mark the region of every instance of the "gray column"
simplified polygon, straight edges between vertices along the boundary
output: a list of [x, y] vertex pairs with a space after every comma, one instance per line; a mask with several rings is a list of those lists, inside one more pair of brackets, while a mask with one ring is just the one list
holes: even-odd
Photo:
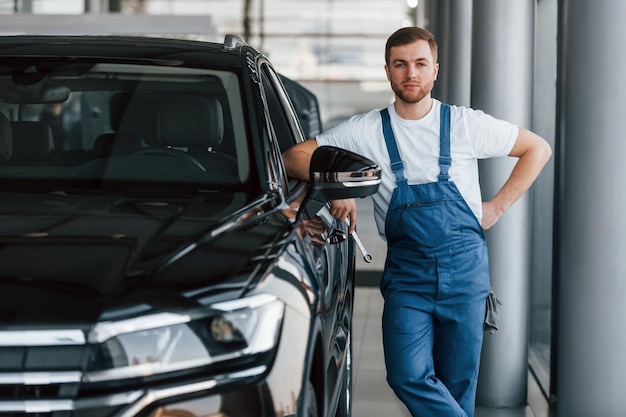
[[440, 66], [438, 76], [432, 92], [434, 97], [444, 102], [448, 102], [448, 82], [450, 69], [448, 64], [450, 52], [450, 28], [449, 24], [450, 8], [450, 0], [438, 0], [435, 9], [433, 9], [432, 14], [435, 19], [430, 29], [437, 40], [439, 46], [438, 51], [438, 62]]
[[469, 107], [471, 102], [470, 98], [471, 84], [472, 16], [472, 0], [450, 0], [449, 15], [449, 29], [448, 44], [442, 47], [448, 50], [447, 59], [447, 102], [456, 105]]
[[[425, 28], [431, 31], [431, 32], [435, 33], [436, 29], [437, 21], [437, 11], [439, 3], [438, 0], [424, 0], [425, 16], [426, 16], [425, 21]], [[419, 2], [422, 3], [422, 1]]]
[[[501, 321], [501, 330], [494, 335], [485, 335], [477, 398], [477, 405], [496, 407], [515, 407], [525, 405], [527, 401], [529, 296], [530, 281], [529, 276], [529, 200], [526, 194], [514, 205], [487, 234], [490, 257], [490, 269], [493, 288], [503, 301]], [[473, 0], [473, 26], [471, 102], [473, 107], [525, 127], [530, 127], [532, 116], [533, 32], [535, 0]], [[484, 199], [490, 199], [508, 177], [516, 159], [506, 157], [488, 160], [480, 164], [481, 185]]]
[[[529, 356], [529, 364], [536, 378], [545, 392], [551, 392], [550, 385], [556, 382], [556, 376], [550, 375], [552, 347], [551, 329], [553, 309], [552, 303], [553, 271], [554, 201], [555, 157], [551, 158], [531, 190], [532, 223], [531, 254], [531, 310]], [[545, 138], [555, 150], [556, 107], [557, 44], [558, 0], [539, 0], [537, 4], [537, 13], [535, 50], [533, 131]]]
[[421, 27], [426, 27], [427, 25], [428, 19], [427, 12], [428, 8], [427, 4], [427, 0], [423, 0], [419, 2], [415, 12], [416, 14], [416, 26]]
[[32, 6], [33, 0], [22, 0], [21, 3], [21, 7], [19, 10], [20, 13], [32, 13]]
[[437, 81], [433, 90], [433, 96], [442, 101], [456, 105], [470, 106], [472, 18], [472, 0], [439, 0], [433, 12], [435, 21], [431, 29], [439, 44], [439, 55], [438, 60], [440, 67]]
[[623, 416], [626, 409], [626, 243], [626, 132], [625, 104], [626, 30], [623, 21], [626, 16], [626, 2], [619, 0], [562, 0], [561, 67], [559, 88], [560, 112], [559, 159], [559, 240], [558, 379], [558, 415], [564, 417], [593, 416], [614, 417]]
[[103, 12], [103, 10], [107, 10], [108, 12], [108, 5], [107, 3], [103, 9], [103, 4], [102, 0], [84, 0], [84, 5], [85, 3], [84, 9], [85, 13], [99, 14]]

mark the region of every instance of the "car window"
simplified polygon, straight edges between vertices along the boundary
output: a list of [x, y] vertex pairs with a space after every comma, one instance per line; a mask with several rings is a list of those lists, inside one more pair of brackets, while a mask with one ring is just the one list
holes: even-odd
[[299, 141], [303, 140], [303, 134], [296, 115], [289, 99], [282, 86], [276, 73], [268, 66], [264, 65], [261, 72], [263, 82], [263, 86], [267, 103], [267, 109], [281, 152], [282, 153]]
[[301, 84], [279, 74], [281, 82], [282, 82], [289, 96], [297, 114], [305, 138], [312, 138], [319, 134], [322, 130], [322, 124], [318, 101], [316, 95]]
[[[0, 62], [0, 111], [4, 126], [10, 126], [11, 138], [4, 137], [1, 142], [11, 147], [9, 154], [0, 158], [0, 179], [21, 179], [79, 181], [107, 181], [166, 185], [189, 184], [232, 186], [244, 184], [250, 176], [249, 147], [239, 77], [236, 73], [222, 70], [187, 68], [163, 65], [146, 65], [106, 62], [73, 62], [65, 66], [43, 62], [27, 66]], [[30, 73], [38, 75], [31, 79], [26, 76]]]
[[[274, 152], [276, 161], [282, 160], [282, 154], [288, 149], [296, 143], [303, 140], [303, 135], [302, 130], [292, 104], [283, 87], [277, 75], [269, 65], [262, 65], [261, 70], [261, 78], [265, 99], [266, 110], [271, 128], [275, 136], [268, 134], [268, 139], [276, 144]], [[289, 179], [285, 172], [280, 172], [280, 180], [279, 173], [275, 172], [270, 174], [275, 182], [280, 181], [288, 191], [297, 185], [298, 181], [294, 179]]]

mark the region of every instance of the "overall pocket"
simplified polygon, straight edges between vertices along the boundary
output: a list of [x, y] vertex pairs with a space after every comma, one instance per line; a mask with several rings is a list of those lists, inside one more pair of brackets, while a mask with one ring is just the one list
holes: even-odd
[[458, 229], [459, 225], [455, 216], [451, 213], [446, 199], [437, 201], [409, 203], [397, 208], [397, 214], [398, 222], [396, 234], [403, 239], [411, 239], [418, 245], [423, 248], [434, 249], [438, 248], [450, 242], [451, 238]]

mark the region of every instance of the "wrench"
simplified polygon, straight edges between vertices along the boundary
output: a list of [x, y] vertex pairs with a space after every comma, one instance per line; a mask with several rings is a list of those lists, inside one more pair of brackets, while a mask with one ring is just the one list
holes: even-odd
[[[373, 257], [366, 249], [357, 234], [355, 230], [351, 235], [353, 238], [355, 243], [363, 255], [363, 258], [365, 262], [370, 263], [373, 261]], [[345, 222], [348, 227], [350, 226], [350, 220], [346, 218]]]
[[[346, 233], [338, 229], [334, 229], [327, 238], [327, 242], [331, 244], [335, 244], [340, 243], [346, 240]], [[355, 242], [358, 247], [362, 253], [365, 261], [371, 263], [373, 259], [372, 255], [368, 253], [364, 246], [355, 231], [352, 235]]]
[[354, 241], [363, 255], [363, 258], [365, 262], [370, 263], [374, 260], [372, 256], [366, 249], [355, 231], [350, 235], [353, 237]]

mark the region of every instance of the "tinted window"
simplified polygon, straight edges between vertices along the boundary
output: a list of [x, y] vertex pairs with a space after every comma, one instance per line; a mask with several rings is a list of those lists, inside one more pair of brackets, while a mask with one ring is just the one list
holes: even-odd
[[[56, 66], [43, 62], [27, 67], [16, 62], [17, 70], [0, 64], [0, 117], [3, 128], [0, 132], [5, 151], [0, 160], [0, 179], [17, 178], [83, 181], [87, 180], [127, 182], [132, 183], [237, 185], [245, 183], [250, 174], [250, 162], [238, 74], [227, 71], [176, 67], [109, 63], [78, 63]], [[37, 79], [27, 77], [29, 73], [38, 73]]]
[[297, 117], [290, 103], [290, 100], [286, 94], [274, 71], [267, 66], [262, 66], [262, 77], [264, 90], [267, 102], [267, 109], [280, 149], [281, 153], [302, 139], [302, 134], [301, 129], [297, 122]]

